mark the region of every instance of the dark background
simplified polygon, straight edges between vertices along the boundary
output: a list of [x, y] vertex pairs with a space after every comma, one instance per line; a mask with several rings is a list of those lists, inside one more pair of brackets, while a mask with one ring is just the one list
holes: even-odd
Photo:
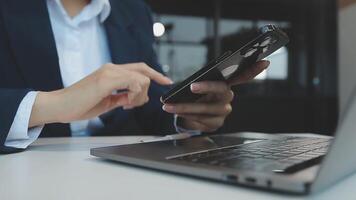
[[[287, 62], [282, 67], [287, 73], [285, 77], [267, 77], [234, 88], [237, 97], [233, 102], [233, 111], [226, 121], [225, 125], [217, 132], [253, 131], [274, 133], [279, 132], [310, 132], [331, 135], [335, 130], [338, 116], [337, 81], [337, 31], [337, 2], [332, 0], [183, 0], [146, 0], [154, 12], [154, 21], [163, 23], [166, 27], [166, 35], [157, 38], [157, 48], [159, 59], [169, 64], [179, 52], [183, 55], [193, 49], [191, 55], [202, 50], [204, 56], [198, 56], [206, 62], [220, 55], [227, 50], [236, 50], [257, 33], [258, 27], [268, 22], [275, 23], [287, 32], [291, 41], [287, 46], [285, 55]], [[175, 80], [179, 81], [196, 70], [184, 63], [182, 59], [176, 59], [166, 72]], [[201, 34], [188, 26], [190, 20], [197, 20], [202, 22], [206, 28]], [[229, 23], [224, 24], [226, 20], [237, 27], [241, 24], [249, 24], [233, 32], [225, 33], [224, 27], [229, 28]], [[187, 26], [182, 25], [178, 26], [179, 17], [186, 20]], [[183, 33], [179, 35], [173, 31]], [[205, 37], [196, 37], [200, 34]], [[274, 68], [272, 62], [270, 68]], [[174, 68], [174, 64], [180, 68]]]

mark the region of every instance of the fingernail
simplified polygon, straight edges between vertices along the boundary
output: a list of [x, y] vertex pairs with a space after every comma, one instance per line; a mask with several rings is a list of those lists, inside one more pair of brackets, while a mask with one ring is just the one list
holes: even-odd
[[166, 78], [167, 84], [173, 84], [174, 82], [168, 77], [162, 74], [162, 76], [165, 80]]
[[265, 60], [266, 64], [264, 67], [266, 70], [270, 64], [270, 61], [269, 60]]
[[167, 77], [168, 78], [166, 78], [169, 84], [173, 84], [174, 83], [171, 79]]
[[196, 92], [200, 91], [201, 87], [200, 84], [196, 83], [192, 83], [190, 86], [192, 92]]
[[162, 109], [168, 112], [174, 112], [174, 106], [168, 105], [164, 105], [163, 104]]

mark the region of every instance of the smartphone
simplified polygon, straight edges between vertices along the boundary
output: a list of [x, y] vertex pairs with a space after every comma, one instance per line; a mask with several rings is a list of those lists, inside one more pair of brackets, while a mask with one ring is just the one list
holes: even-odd
[[195, 82], [208, 81], [228, 81], [238, 76], [253, 65], [255, 63], [265, 58], [288, 43], [289, 39], [286, 33], [285, 33], [275, 25], [270, 24], [263, 26], [260, 30], [260, 35], [233, 53], [230, 51], [223, 54], [223, 55], [212, 61], [195, 73], [169, 90], [168, 92], [161, 96], [162, 103], [189, 103], [194, 102], [203, 97], [205, 95], [199, 94], [191, 93], [190, 85]]

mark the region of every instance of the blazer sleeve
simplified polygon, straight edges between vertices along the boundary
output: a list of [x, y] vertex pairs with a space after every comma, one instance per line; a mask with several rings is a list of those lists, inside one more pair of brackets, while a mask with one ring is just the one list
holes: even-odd
[[[151, 84], [148, 95], [149, 95], [150, 101], [143, 106], [135, 109], [135, 117], [138, 122], [143, 129], [152, 133], [162, 135], [176, 133], [176, 130], [174, 124], [174, 116], [162, 110], [162, 104], [160, 100], [161, 95], [165, 93], [168, 89], [166, 86], [159, 85], [152, 81]], [[142, 26], [147, 30], [143, 31], [147, 34], [144, 35], [145, 38], [140, 40], [145, 41], [144, 50], [145, 48], [145, 55], [144, 61], [151, 67], [157, 71], [163, 73], [161, 66], [158, 61], [155, 51], [153, 47], [155, 41], [153, 33], [153, 21], [151, 11], [149, 7], [145, 3], [144, 10], [144, 19], [147, 19], [141, 21], [146, 22]]]
[[5, 142], [11, 126], [19, 106], [22, 100], [25, 96], [30, 90], [28, 89], [0, 89], [0, 154], [6, 154], [19, 152], [24, 150], [5, 146]]

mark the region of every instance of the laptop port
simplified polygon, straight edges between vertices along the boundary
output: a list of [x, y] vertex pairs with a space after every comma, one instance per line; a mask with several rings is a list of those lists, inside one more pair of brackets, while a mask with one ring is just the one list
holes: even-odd
[[247, 183], [255, 184], [256, 183], [256, 179], [251, 177], [246, 177], [245, 180]]
[[238, 180], [238, 176], [233, 174], [230, 174], [226, 175], [225, 179], [230, 182], [237, 182]]

